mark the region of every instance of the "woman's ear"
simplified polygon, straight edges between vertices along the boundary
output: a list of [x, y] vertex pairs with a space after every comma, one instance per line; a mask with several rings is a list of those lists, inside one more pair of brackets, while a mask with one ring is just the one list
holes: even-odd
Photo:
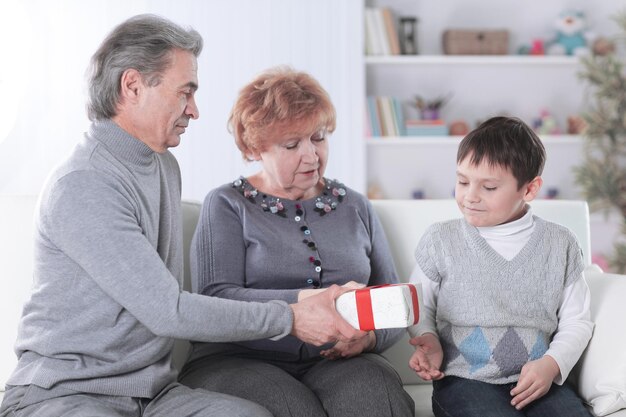
[[527, 184], [525, 186], [526, 189], [523, 197], [524, 201], [529, 202], [536, 198], [542, 186], [543, 182], [542, 178], [539, 176], [537, 176]]
[[249, 162], [259, 161], [262, 159], [260, 153], [260, 152], [252, 150], [249, 149], [246, 153], [246, 160], [251, 161]]

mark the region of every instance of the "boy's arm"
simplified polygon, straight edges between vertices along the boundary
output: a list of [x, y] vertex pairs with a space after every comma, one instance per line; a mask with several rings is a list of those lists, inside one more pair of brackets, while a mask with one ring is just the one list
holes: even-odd
[[424, 335], [415, 337], [410, 340], [410, 343], [415, 346], [415, 350], [412, 355], [409, 361], [409, 365], [417, 374], [421, 378], [425, 380], [437, 380], [443, 378], [444, 374], [440, 370], [443, 359], [443, 353], [441, 345], [437, 336], [432, 333], [425, 333]]
[[438, 295], [439, 293], [439, 284], [433, 281], [426, 276], [420, 267], [416, 264], [410, 276], [410, 282], [416, 284], [421, 282], [422, 288], [422, 305], [420, 305], [420, 316], [419, 323], [408, 328], [408, 330], [410, 337], [420, 336], [426, 333], [430, 333], [437, 334], [435, 316]]
[[415, 350], [412, 355], [409, 361], [409, 365], [417, 374], [421, 378], [425, 380], [435, 380], [443, 378], [443, 374], [440, 370], [443, 357], [443, 352], [437, 335], [435, 319], [436, 304], [439, 291], [439, 284], [429, 279], [417, 264], [413, 270], [410, 279], [410, 283], [422, 283], [422, 305], [420, 305], [420, 316], [419, 323], [408, 328], [408, 332], [411, 337], [410, 343], [415, 346]]
[[578, 280], [565, 288], [558, 313], [558, 327], [546, 353], [556, 361], [560, 371], [554, 382], [560, 385], [564, 383], [572, 369], [584, 351], [591, 337], [593, 328], [590, 311], [590, 292], [585, 280], [582, 275]]
[[546, 394], [559, 373], [558, 365], [551, 356], [546, 355], [536, 360], [526, 363], [522, 368], [519, 379], [516, 385], [510, 392], [512, 398], [511, 403], [515, 408], [519, 410]]
[[512, 399], [511, 403], [519, 410], [544, 395], [549, 389], [552, 383], [563, 384], [575, 364], [585, 348], [591, 336], [593, 325], [590, 319], [590, 295], [588, 287], [582, 276], [572, 284], [565, 288], [558, 313], [559, 323], [555, 334], [547, 352], [542, 358], [529, 362], [523, 367], [517, 385], [511, 392]]

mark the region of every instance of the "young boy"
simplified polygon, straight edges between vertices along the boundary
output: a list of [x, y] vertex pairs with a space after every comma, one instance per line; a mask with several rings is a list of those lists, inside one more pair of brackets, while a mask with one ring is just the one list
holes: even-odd
[[411, 343], [417, 347], [408, 363], [422, 379], [433, 380], [433, 410], [436, 416], [484, 417], [489, 416], [590, 416], [580, 399], [564, 382], [589, 341], [593, 326], [590, 320], [590, 296], [584, 277], [581, 250], [573, 234], [566, 228], [533, 215], [528, 203], [537, 196], [542, 185], [541, 175], [545, 158], [545, 150], [539, 138], [525, 123], [516, 118], [494, 117], [483, 123], [461, 141], [457, 156], [456, 200], [464, 218], [435, 224], [426, 231], [416, 250], [417, 265], [412, 275], [412, 282], [422, 282], [425, 313], [419, 325], [411, 329]]

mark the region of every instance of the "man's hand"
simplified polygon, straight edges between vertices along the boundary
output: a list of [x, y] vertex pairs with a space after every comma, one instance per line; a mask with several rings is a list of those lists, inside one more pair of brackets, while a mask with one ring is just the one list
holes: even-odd
[[[326, 290], [326, 288], [321, 288], [317, 289], [305, 289], [301, 290], [298, 294], [298, 302], [299, 302], [309, 297], [320, 293]], [[360, 289], [365, 287], [365, 285], [354, 281], [349, 281], [340, 287], [355, 290]]]
[[348, 343], [364, 337], [366, 333], [354, 328], [343, 319], [337, 312], [335, 308], [335, 299], [340, 295], [350, 290], [334, 285], [324, 291], [301, 300], [298, 303], [289, 305], [293, 311], [294, 318], [291, 334], [304, 342], [319, 346], [328, 343], [335, 343], [339, 341]]
[[417, 374], [421, 378], [428, 381], [433, 380], [439, 380], [445, 376], [440, 370], [443, 359], [443, 351], [441, 345], [437, 336], [431, 333], [425, 333], [424, 335], [415, 337], [410, 339], [410, 343], [415, 346], [415, 351], [412, 355], [409, 361], [409, 365]]
[[510, 393], [513, 398], [511, 403], [515, 408], [519, 410], [536, 400], [540, 398], [548, 392], [554, 380], [560, 372], [557, 362], [550, 355], [544, 355], [542, 358], [526, 363], [522, 368], [520, 376], [516, 386]]
[[375, 332], [371, 331], [366, 333], [364, 337], [350, 342], [338, 342], [331, 348], [320, 352], [320, 355], [330, 360], [353, 357], [358, 355], [363, 352], [372, 350], [376, 344], [376, 337]]

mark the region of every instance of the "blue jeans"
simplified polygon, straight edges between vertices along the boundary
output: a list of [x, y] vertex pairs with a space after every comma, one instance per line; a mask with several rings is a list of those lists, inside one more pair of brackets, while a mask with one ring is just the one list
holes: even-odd
[[433, 382], [433, 411], [436, 417], [510, 417], [591, 417], [580, 398], [576, 394], [571, 387], [566, 384], [560, 386], [553, 383], [548, 393], [518, 411], [510, 403], [512, 399], [510, 391], [516, 384], [510, 384], [498, 385], [451, 376], [447, 376], [441, 380]]

